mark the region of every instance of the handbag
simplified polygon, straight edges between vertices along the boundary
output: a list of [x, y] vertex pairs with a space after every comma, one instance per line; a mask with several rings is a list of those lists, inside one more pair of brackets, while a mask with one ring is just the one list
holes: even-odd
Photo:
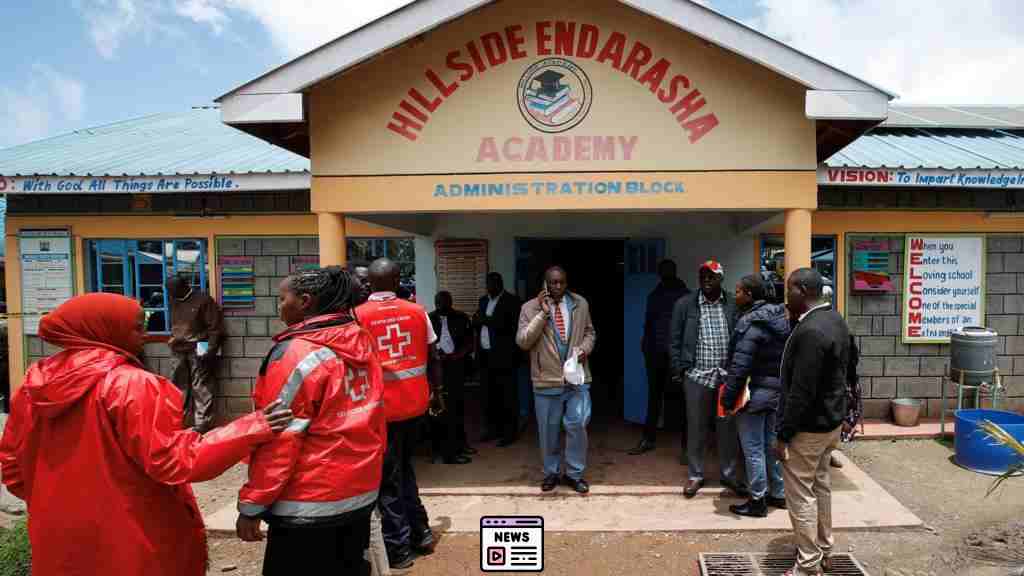
[[750, 396], [749, 391], [750, 377], [748, 377], [735, 404], [732, 408], [727, 408], [724, 404], [724, 396], [726, 387], [724, 383], [720, 384], [718, 388], [717, 401], [717, 417], [724, 418], [741, 410], [746, 406], [749, 401]]

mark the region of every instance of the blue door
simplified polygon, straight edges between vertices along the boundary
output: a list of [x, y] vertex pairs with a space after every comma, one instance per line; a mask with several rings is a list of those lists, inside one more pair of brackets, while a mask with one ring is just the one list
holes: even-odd
[[647, 295], [658, 285], [657, 265], [665, 256], [665, 239], [632, 239], [625, 242], [624, 267], [624, 338], [623, 361], [624, 370], [623, 379], [623, 414], [626, 421], [643, 424], [646, 418], [648, 395], [647, 379], [644, 358], [640, 348], [640, 344], [643, 333]]

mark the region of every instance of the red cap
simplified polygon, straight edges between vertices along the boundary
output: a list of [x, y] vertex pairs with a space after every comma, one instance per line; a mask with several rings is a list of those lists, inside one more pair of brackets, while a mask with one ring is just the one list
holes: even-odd
[[720, 276], [724, 276], [724, 269], [720, 263], [714, 260], [708, 260], [701, 265], [700, 270], [708, 270], [715, 274]]

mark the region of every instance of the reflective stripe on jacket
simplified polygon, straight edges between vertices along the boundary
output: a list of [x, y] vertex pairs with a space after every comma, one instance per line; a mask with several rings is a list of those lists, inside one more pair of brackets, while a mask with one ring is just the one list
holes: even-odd
[[386, 438], [386, 425], [383, 406], [383, 380], [380, 365], [373, 352], [370, 334], [346, 315], [337, 314], [313, 318], [290, 328], [275, 338], [277, 343], [265, 359], [254, 392], [255, 405], [260, 409], [278, 398], [292, 409], [295, 418], [290, 426], [273, 441], [255, 450], [251, 458], [248, 481], [239, 493], [239, 511], [246, 516], [267, 516], [283, 522], [303, 524], [331, 521], [375, 502], [380, 481]]

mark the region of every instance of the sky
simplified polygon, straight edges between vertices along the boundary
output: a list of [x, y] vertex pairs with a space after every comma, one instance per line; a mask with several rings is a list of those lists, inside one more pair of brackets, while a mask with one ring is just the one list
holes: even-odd
[[[406, 0], [8, 0], [0, 5], [0, 18], [8, 31], [0, 40], [0, 148], [134, 117], [212, 104], [213, 99], [270, 69], [404, 4]], [[1024, 1], [1005, 0], [699, 0], [709, 6], [850, 73], [898, 94], [897, 104], [1024, 104], [1024, 19]]]

